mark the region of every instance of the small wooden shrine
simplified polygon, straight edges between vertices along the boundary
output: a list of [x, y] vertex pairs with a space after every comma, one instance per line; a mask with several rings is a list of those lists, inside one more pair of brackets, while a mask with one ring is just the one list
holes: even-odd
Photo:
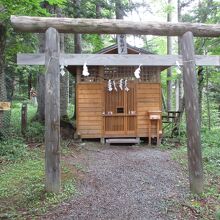
[[[82, 139], [93, 138], [99, 138], [103, 140], [106, 138], [135, 138], [137, 139], [142, 138], [157, 137], [157, 141], [162, 134], [162, 122], [161, 115], [162, 107], [160, 73], [167, 67], [159, 66], [153, 66], [153, 62], [151, 66], [140, 66], [140, 78], [135, 77], [134, 72], [137, 70], [138, 66], [88, 66], [89, 76], [82, 76], [83, 66], [68, 66], [68, 70], [73, 73], [77, 74], [76, 104], [77, 114], [77, 133]], [[130, 54], [151, 54], [145, 50], [127, 45], [127, 53]], [[102, 49], [99, 53], [104, 54], [118, 54], [118, 44]]]

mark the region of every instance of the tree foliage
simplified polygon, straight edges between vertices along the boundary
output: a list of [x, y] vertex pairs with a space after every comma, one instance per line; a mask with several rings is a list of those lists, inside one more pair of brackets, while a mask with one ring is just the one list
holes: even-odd
[[[6, 85], [9, 99], [13, 93], [14, 87], [18, 84], [25, 82], [24, 79], [27, 79], [29, 73], [36, 73], [39, 69], [36, 67], [19, 67], [15, 65], [16, 61], [16, 54], [20, 52], [24, 52], [28, 53], [36, 51], [38, 47], [38, 42], [37, 35], [35, 34], [19, 33], [15, 33], [10, 24], [10, 15], [18, 15], [41, 16], [51, 16], [47, 9], [43, 8], [42, 5], [44, 2], [41, 0], [19, 0], [21, 1], [13, 0], [1, 0], [0, 5], [0, 20], [4, 25], [6, 29], [6, 33], [5, 37], [7, 39], [1, 39], [6, 42], [6, 46], [4, 52], [4, 56], [5, 64], [3, 68], [6, 73], [6, 79], [7, 85]], [[45, 3], [54, 6], [64, 7], [66, 0], [50, 0]], [[24, 90], [19, 86], [22, 92], [23, 91], [27, 90], [27, 86], [24, 83]], [[32, 74], [35, 76], [37, 74]]]

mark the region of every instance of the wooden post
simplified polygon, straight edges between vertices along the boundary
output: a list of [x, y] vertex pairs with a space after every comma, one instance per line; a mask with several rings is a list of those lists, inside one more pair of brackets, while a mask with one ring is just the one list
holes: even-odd
[[60, 44], [59, 35], [55, 28], [49, 28], [46, 32], [46, 39], [45, 62], [46, 67], [45, 86], [45, 160], [46, 182], [46, 190], [49, 192], [59, 192], [61, 183], [60, 164], [60, 73], [59, 62]]
[[22, 135], [25, 135], [27, 127], [27, 103], [23, 103], [22, 105], [21, 112], [21, 131]]
[[189, 176], [190, 186], [191, 192], [197, 194], [203, 192], [203, 178], [202, 155], [201, 150], [200, 127], [200, 123], [198, 97], [198, 92], [196, 75], [195, 66], [194, 47], [193, 42], [193, 36], [192, 32], [186, 32], [182, 37], [181, 43], [182, 48], [183, 62], [183, 78], [185, 99], [185, 103], [187, 130], [187, 138], [188, 158]]

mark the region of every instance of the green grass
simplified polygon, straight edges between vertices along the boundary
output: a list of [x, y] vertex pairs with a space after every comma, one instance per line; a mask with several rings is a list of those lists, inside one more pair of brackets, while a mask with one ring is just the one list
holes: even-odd
[[55, 206], [65, 200], [72, 196], [76, 193], [75, 187], [75, 183], [73, 174], [66, 164], [62, 164], [62, 188], [61, 192], [57, 194], [49, 193], [45, 192], [44, 181], [44, 165], [43, 152], [40, 152], [40, 149], [36, 149], [32, 152], [29, 152], [29, 159], [22, 160], [17, 162], [4, 164], [0, 172], [0, 198], [1, 202], [0, 209], [0, 218], [7, 217], [10, 219], [20, 219], [25, 218], [28, 216], [33, 216], [40, 215], [46, 212], [48, 208]]
[[[37, 216], [45, 213], [48, 209], [57, 205], [63, 201], [71, 197], [76, 193], [74, 172], [68, 164], [67, 162], [61, 164], [62, 168], [61, 178], [62, 185], [60, 193], [56, 194], [46, 192], [44, 182], [45, 182], [44, 154], [44, 150], [41, 145], [36, 148], [34, 146], [39, 143], [43, 143], [44, 130], [44, 126], [38, 122], [32, 120], [36, 113], [37, 108], [27, 101], [28, 105], [28, 128], [25, 136], [22, 136], [21, 131], [21, 103], [18, 101], [13, 101], [11, 113], [11, 124], [10, 139], [1, 140], [0, 145], [0, 202], [0, 219], [33, 219]], [[65, 145], [65, 143], [62, 143], [62, 155], [69, 155], [70, 151]]]
[[20, 138], [12, 138], [14, 139], [10, 139], [1, 141], [0, 154], [0, 160], [1, 162], [8, 161], [14, 161], [23, 159], [28, 156], [29, 152], [28, 154], [27, 146], [24, 142], [24, 140]]
[[[220, 128], [215, 128], [210, 131], [203, 129], [201, 134], [202, 138], [202, 146], [203, 164], [205, 179], [205, 184], [204, 191], [200, 196], [192, 195], [189, 199], [188, 204], [196, 210], [200, 215], [201, 219], [216, 219], [220, 212], [220, 190], [219, 186], [220, 182], [220, 147], [219, 140]], [[173, 158], [179, 162], [188, 176], [187, 159], [187, 150], [186, 145], [182, 147], [173, 149], [172, 152]]]

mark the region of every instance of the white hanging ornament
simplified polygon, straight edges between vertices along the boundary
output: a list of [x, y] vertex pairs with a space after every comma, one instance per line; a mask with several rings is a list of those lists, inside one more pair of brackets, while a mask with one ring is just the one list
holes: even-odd
[[60, 68], [60, 73], [63, 77], [65, 74], [64, 65], [61, 65]]
[[82, 75], [85, 76], [89, 76], [90, 75], [88, 71], [88, 66], [87, 68], [86, 61], [83, 66], [83, 70]]
[[108, 80], [108, 91], [111, 92], [113, 90], [111, 80]]
[[179, 61], [177, 59], [176, 64], [179, 69], [181, 69], [181, 67]]
[[142, 64], [140, 64], [138, 68], [135, 70], [134, 75], [138, 80], [140, 77], [141, 68], [140, 68]]
[[115, 81], [113, 81], [113, 86], [115, 91], [117, 91], [117, 89]]
[[129, 89], [127, 85], [127, 80], [125, 80], [125, 91], [127, 91], [128, 93]]
[[123, 90], [123, 79], [120, 79], [119, 84], [120, 91], [121, 90]]

